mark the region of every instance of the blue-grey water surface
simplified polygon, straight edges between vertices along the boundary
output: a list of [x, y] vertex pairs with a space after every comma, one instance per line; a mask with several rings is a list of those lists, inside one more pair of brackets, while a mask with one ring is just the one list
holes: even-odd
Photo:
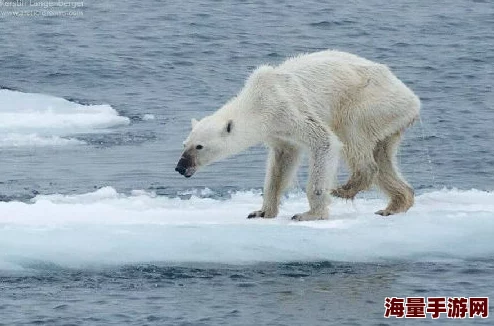
[[[241, 88], [245, 79], [256, 65], [281, 62], [287, 56], [330, 48], [352, 52], [389, 66], [422, 100], [422, 120], [408, 132], [399, 156], [403, 173], [418, 192], [445, 187], [494, 190], [494, 2], [490, 1], [323, 1], [122, 1], [84, 1], [83, 15], [75, 17], [0, 17], [0, 86], [24, 92], [49, 94], [85, 104], [109, 104], [132, 123], [103, 134], [76, 135], [88, 145], [71, 147], [1, 148], [0, 199], [26, 201], [38, 194], [86, 193], [108, 185], [123, 193], [142, 188], [168, 197], [186, 189], [208, 187], [219, 193], [262, 187], [266, 150], [260, 147], [205, 169], [188, 181], [173, 171], [193, 117], [200, 118], [216, 110]], [[392, 325], [399, 321], [383, 319], [384, 296], [494, 296], [494, 256], [481, 260], [437, 263], [396, 261], [373, 264], [333, 262], [240, 265], [175, 265], [165, 262], [144, 262], [140, 265], [76, 269], [35, 263], [23, 272], [6, 272], [0, 275], [0, 325]], [[452, 324], [447, 318], [399, 323]], [[460, 324], [488, 324], [492, 322], [476, 318]], [[142, 119], [143, 114], [154, 114], [155, 120]], [[298, 176], [305, 183], [304, 170]]]

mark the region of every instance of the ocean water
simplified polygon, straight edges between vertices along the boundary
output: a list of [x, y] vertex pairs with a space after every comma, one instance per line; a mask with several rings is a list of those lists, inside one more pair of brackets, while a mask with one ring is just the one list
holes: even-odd
[[[26, 3], [17, 7], [0, 6], [0, 155], [0, 325], [333, 325], [452, 324], [450, 319], [401, 320], [384, 318], [384, 298], [420, 296], [494, 296], [494, 3], [490, 1], [412, 1], [392, 3], [380, 0], [339, 2], [303, 1], [294, 2], [242, 1], [212, 2], [207, 1], [167, 2], [149, 1], [85, 2], [82, 7], [51, 10], [78, 11], [74, 16], [14, 16], [11, 12], [31, 10]], [[296, 186], [283, 199], [280, 216], [272, 220], [246, 220], [247, 213], [261, 206], [266, 150], [260, 146], [199, 171], [193, 178], [185, 179], [174, 170], [192, 119], [209, 115], [236, 93], [256, 65], [278, 63], [292, 55], [329, 48], [352, 52], [390, 66], [397, 76], [413, 89], [422, 100], [421, 121], [408, 130], [398, 155], [402, 172], [417, 191], [416, 205], [408, 212], [388, 218], [377, 217], [372, 212], [385, 206], [385, 197], [374, 191], [364, 192], [353, 202], [335, 200], [331, 207], [332, 220], [296, 223], [289, 217], [308, 208], [303, 189], [308, 175], [305, 164], [298, 173]], [[458, 323], [491, 325], [493, 321], [476, 317]], [[339, 178], [343, 183], [347, 175], [343, 166]]]

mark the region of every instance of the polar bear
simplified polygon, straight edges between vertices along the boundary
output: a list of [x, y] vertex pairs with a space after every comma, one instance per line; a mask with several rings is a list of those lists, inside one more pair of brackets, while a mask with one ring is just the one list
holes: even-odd
[[[309, 152], [309, 178], [306, 191], [311, 210], [293, 216], [294, 221], [327, 219], [331, 195], [352, 200], [357, 193], [375, 184], [390, 198], [388, 206], [375, 213], [385, 216], [406, 211], [414, 204], [414, 192], [398, 171], [395, 161], [396, 151], [404, 130], [418, 118], [420, 109], [420, 99], [392, 73], [388, 67], [349, 53], [327, 50], [291, 58], [277, 66], [262, 65], [252, 73], [239, 93], [216, 112], [200, 121], [192, 119], [192, 131], [184, 142], [184, 150], [175, 170], [186, 177], [192, 176], [198, 168], [239, 152], [257, 144], [264, 143], [270, 148], [265, 179], [262, 209], [249, 214], [248, 218], [258, 217], [271, 218], [277, 216], [282, 193], [289, 185], [296, 171], [301, 154], [304, 150]], [[347, 183], [334, 189], [340, 153], [348, 165], [351, 175]]]

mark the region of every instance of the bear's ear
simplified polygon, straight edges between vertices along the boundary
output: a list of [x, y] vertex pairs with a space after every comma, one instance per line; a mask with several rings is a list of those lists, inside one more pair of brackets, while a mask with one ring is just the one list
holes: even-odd
[[192, 117], [191, 122], [192, 129], [195, 127], [198, 122], [199, 121], [194, 118], [193, 119]]
[[231, 120], [229, 120], [227, 124], [226, 129], [227, 133], [230, 133], [232, 131], [233, 125], [233, 121]]

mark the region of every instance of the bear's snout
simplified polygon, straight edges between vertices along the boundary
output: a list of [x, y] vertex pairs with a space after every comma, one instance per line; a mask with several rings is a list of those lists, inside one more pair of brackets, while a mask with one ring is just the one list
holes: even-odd
[[186, 173], [186, 168], [182, 166], [178, 165], [177, 165], [175, 169], [175, 171], [179, 172], [182, 176], [183, 175]]
[[189, 155], [184, 154], [180, 159], [175, 169], [175, 171], [176, 171], [188, 178], [192, 176], [196, 170], [192, 159]]

